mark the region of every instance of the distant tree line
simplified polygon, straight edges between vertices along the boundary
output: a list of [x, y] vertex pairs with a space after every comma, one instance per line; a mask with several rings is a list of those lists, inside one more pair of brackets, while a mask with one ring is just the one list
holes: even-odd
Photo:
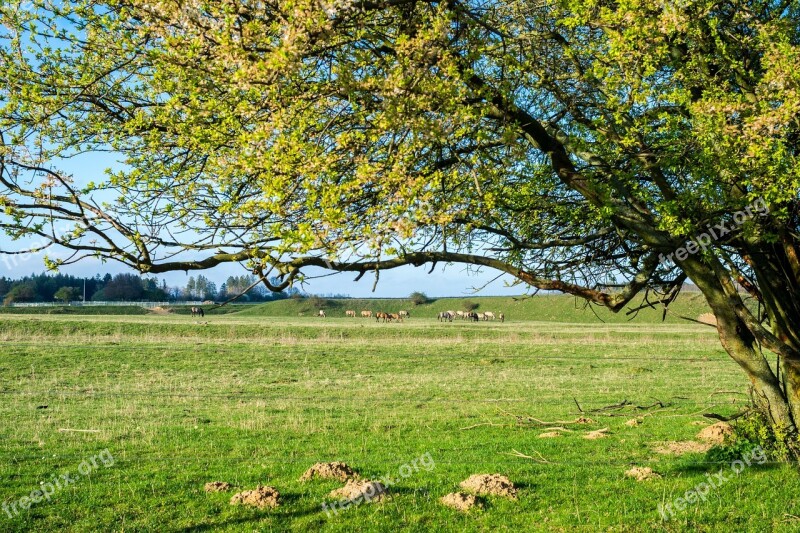
[[31, 275], [16, 279], [0, 277], [0, 297], [5, 306], [14, 303], [62, 301], [60, 302], [81, 301], [85, 297], [87, 301], [159, 301], [204, 300], [224, 301], [242, 293], [252, 285], [256, 285], [236, 300], [244, 302], [261, 302], [287, 298], [298, 292], [296, 288], [279, 293], [272, 293], [259, 284], [254, 284], [257, 280], [253, 275], [231, 276], [218, 288], [215, 283], [204, 276], [190, 277], [185, 287], [169, 287], [164, 280], [127, 273], [114, 275], [107, 274], [84, 278], [63, 274], [43, 274]]
[[46, 302], [59, 301], [66, 302], [80, 300], [85, 296], [87, 301], [127, 301], [166, 300], [169, 290], [164, 281], [160, 282], [155, 278], [142, 278], [134, 274], [118, 274], [114, 276], [108, 273], [103, 276], [99, 274], [86, 278], [63, 274], [42, 274], [26, 276], [19, 279], [0, 278], [0, 294], [4, 305], [19, 302]]
[[[217, 294], [217, 300], [221, 301], [225, 301], [240, 295], [242, 296], [236, 299], [241, 302], [263, 302], [288, 298], [299, 294], [299, 290], [293, 287], [281, 292], [275, 293], [268, 290], [261, 283], [256, 283], [258, 279], [252, 275], [243, 275], [239, 276], [229, 276], [225, 282], [221, 285]], [[277, 285], [281, 282], [276, 279], [271, 280], [272, 285]], [[198, 276], [198, 284], [203, 276]]]

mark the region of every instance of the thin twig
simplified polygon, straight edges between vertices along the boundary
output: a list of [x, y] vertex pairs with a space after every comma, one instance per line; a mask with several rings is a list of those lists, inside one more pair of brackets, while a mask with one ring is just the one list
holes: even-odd
[[485, 423], [480, 423], [465, 427], [459, 428], [461, 430], [467, 430], [483, 426], [491, 426], [502, 427], [505, 425], [503, 424], [498, 424], [490, 422], [483, 422]]
[[522, 458], [529, 459], [539, 463], [552, 464], [557, 464], [552, 462], [545, 459], [540, 452], [534, 450], [534, 453], [539, 457], [535, 457], [528, 455], [524, 454], [512, 448], [512, 452], [501, 452], [502, 454]]
[[579, 411], [579, 412], [583, 414], [584, 412], [583, 408], [581, 406], [578, 401], [574, 396], [573, 399]]

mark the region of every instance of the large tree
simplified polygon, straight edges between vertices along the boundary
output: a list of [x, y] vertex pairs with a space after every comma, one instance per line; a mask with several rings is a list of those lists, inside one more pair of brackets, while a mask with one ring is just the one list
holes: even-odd
[[[535, 288], [563, 291], [617, 311], [640, 304], [642, 298], [668, 306], [688, 278], [699, 287], [714, 312], [722, 345], [750, 379], [758, 402], [775, 426], [793, 433], [800, 420], [800, 265], [798, 140], [800, 132], [800, 9], [794, 0], [461, 0], [437, 1], [403, 0], [42, 1], [6, 2], [0, 9], [3, 31], [0, 55], [0, 196], [8, 235], [51, 241], [76, 253], [52, 266], [91, 255], [118, 260], [146, 273], [203, 269], [239, 260], [264, 277], [281, 274], [280, 290], [313, 266], [362, 274], [408, 264], [459, 263], [495, 268]], [[64, 159], [92, 152], [112, 152], [121, 162], [100, 182], [63, 172]]]

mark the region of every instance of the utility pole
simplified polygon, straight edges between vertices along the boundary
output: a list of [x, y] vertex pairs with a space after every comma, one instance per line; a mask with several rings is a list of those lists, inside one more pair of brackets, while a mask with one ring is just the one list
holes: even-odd
[[83, 302], [85, 305], [86, 297], [86, 278], [84, 278], [83, 296]]

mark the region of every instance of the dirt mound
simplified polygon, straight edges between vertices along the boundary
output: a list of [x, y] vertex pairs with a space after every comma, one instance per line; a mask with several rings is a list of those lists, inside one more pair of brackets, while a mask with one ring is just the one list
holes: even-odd
[[230, 505], [239, 505], [237, 504], [252, 506], [259, 508], [274, 508], [279, 506], [279, 494], [277, 490], [272, 487], [259, 486], [255, 489], [238, 493], [233, 496], [230, 501]]
[[625, 422], [625, 425], [631, 427], [635, 427], [639, 425], [643, 422], [643, 419], [638, 418], [634, 418]]
[[501, 496], [516, 499], [517, 495], [517, 489], [507, 477], [500, 474], [475, 474], [460, 483], [460, 487], [466, 490], [474, 493], [480, 495]]
[[666, 442], [653, 447], [653, 449], [656, 453], [676, 455], [683, 455], [687, 453], [706, 453], [712, 446], [711, 444], [694, 441], [681, 441], [679, 442]]
[[578, 418], [572, 423], [577, 424], [594, 424], [597, 422], [596, 421], [592, 419], [587, 417], [582, 416]]
[[546, 432], [539, 435], [538, 434], [538, 438], [554, 438], [559, 437], [563, 434], [557, 431], [552, 431], [550, 432]]
[[732, 426], [726, 422], [719, 422], [701, 430], [697, 435], [697, 438], [713, 445], [721, 445], [725, 442], [726, 438], [731, 436], [733, 432]]
[[363, 497], [366, 501], [381, 501], [387, 494], [387, 490], [385, 486], [378, 482], [365, 480], [349, 480], [344, 487], [333, 491], [329, 494], [329, 498], [340, 499], [344, 498], [353, 501], [357, 500]]
[[206, 492], [223, 492], [227, 491], [231, 489], [231, 485], [229, 483], [220, 481], [210, 482], [205, 484], [204, 488]]
[[151, 311], [154, 314], [163, 315], [170, 314], [173, 312], [169, 309], [167, 309], [163, 307], [158, 306], [152, 308]]
[[321, 479], [334, 479], [343, 482], [350, 480], [354, 480], [360, 477], [358, 473], [345, 463], [341, 462], [330, 462], [328, 463], [317, 463], [312, 466], [300, 477], [300, 482], [312, 480], [315, 476]]
[[441, 503], [448, 507], [450, 507], [459, 511], [466, 512], [475, 507], [482, 507], [483, 503], [476, 496], [459, 492], [448, 494], [440, 499]]
[[586, 433], [582, 438], [593, 440], [604, 438], [609, 436], [609, 428], [604, 428], [597, 430]]
[[717, 320], [714, 314], [710, 313], [705, 313], [697, 316], [697, 321], [706, 324], [714, 326], [718, 325], [717, 324]]
[[653, 471], [650, 467], [633, 467], [625, 472], [625, 476], [636, 479], [638, 481], [646, 481], [661, 478], [661, 476]]

